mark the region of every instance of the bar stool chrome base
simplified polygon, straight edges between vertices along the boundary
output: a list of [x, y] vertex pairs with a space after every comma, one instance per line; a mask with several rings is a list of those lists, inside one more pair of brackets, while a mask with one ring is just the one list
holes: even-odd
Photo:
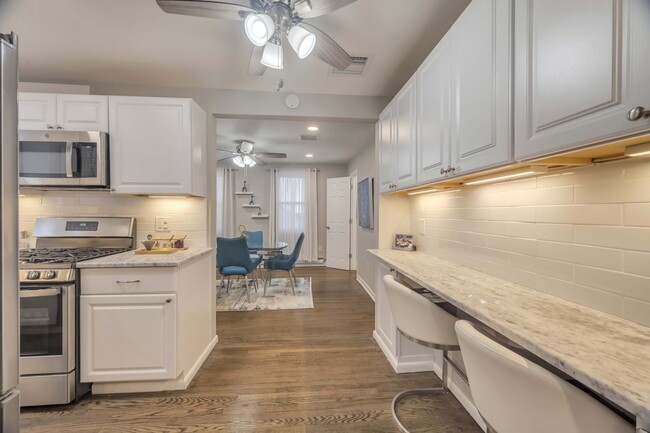
[[396, 412], [398, 402], [406, 397], [417, 395], [432, 395], [449, 394], [449, 390], [447, 386], [448, 370], [448, 365], [451, 365], [454, 370], [466, 384], [468, 380], [465, 374], [448, 356], [448, 350], [456, 351], [459, 350], [459, 346], [442, 346], [426, 342], [416, 339], [401, 331], [399, 332], [406, 337], [406, 338], [419, 344], [428, 347], [441, 350], [443, 351], [442, 380], [443, 387], [429, 388], [411, 389], [400, 392], [392, 399], [391, 410], [393, 420], [396, 426], [401, 433], [411, 433], [404, 426], [399, 419]]

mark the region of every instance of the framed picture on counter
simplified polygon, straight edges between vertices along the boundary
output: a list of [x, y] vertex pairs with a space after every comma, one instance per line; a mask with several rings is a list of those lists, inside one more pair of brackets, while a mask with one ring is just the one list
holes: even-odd
[[416, 248], [413, 242], [413, 235], [407, 234], [395, 234], [393, 245], [393, 249], [400, 250], [411, 251], [415, 251]]

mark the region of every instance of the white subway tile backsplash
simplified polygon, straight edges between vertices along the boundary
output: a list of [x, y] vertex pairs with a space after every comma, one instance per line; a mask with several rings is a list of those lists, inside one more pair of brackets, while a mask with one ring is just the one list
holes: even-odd
[[622, 250], [650, 251], [650, 228], [621, 227], [611, 226], [576, 226], [575, 231], [575, 242], [581, 244], [624, 249]]
[[619, 272], [590, 267], [575, 266], [575, 282], [579, 284], [596, 288], [646, 302], [650, 302], [650, 278]]
[[537, 222], [544, 223], [581, 224], [596, 224], [619, 225], [622, 223], [622, 206], [617, 204], [613, 205], [581, 205], [559, 206], [541, 206], [537, 208]]
[[645, 324], [650, 322], [650, 212], [650, 159], [639, 159], [572, 169], [523, 180], [463, 188], [459, 193], [438, 195], [434, 194], [411, 197], [411, 230], [416, 233], [420, 218], [427, 219], [427, 234], [416, 237], [420, 251], [460, 263], [493, 275], [612, 314]]
[[615, 270], [622, 270], [623, 266], [623, 252], [620, 250], [587, 246], [583, 245], [552, 242], [540, 241], [538, 245], [538, 255], [542, 257], [565, 262], [590, 266], [599, 267]]
[[114, 196], [106, 192], [84, 191], [69, 192], [63, 191], [49, 191], [41, 196], [30, 196], [20, 197], [19, 204], [19, 224], [20, 230], [26, 230], [31, 234], [37, 217], [86, 216], [112, 216], [135, 217], [137, 221], [137, 240], [143, 240], [149, 232], [155, 235], [155, 216], [170, 216], [170, 232], [157, 233], [164, 236], [170, 234], [183, 235], [187, 234], [187, 244], [191, 246], [203, 246], [208, 245], [207, 232], [207, 200], [199, 198], [175, 199], [151, 199], [147, 197], [133, 196]]

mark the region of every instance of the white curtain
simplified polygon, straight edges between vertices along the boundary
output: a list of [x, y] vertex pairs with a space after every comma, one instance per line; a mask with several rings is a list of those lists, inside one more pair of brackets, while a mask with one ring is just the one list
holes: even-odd
[[282, 169], [277, 172], [275, 189], [276, 197], [275, 222], [277, 241], [286, 241], [289, 245], [287, 251], [291, 252], [300, 234], [304, 232], [305, 237], [299, 260], [305, 262], [315, 262], [318, 258], [318, 251], [317, 206], [318, 201], [317, 192], [317, 171], [313, 169], [287, 170]]
[[278, 240], [277, 229], [277, 202], [278, 198], [277, 193], [277, 187], [279, 176], [279, 170], [275, 169], [269, 170], [269, 187], [270, 191], [269, 202], [269, 230], [268, 239], [270, 243], [274, 243]]
[[235, 187], [234, 170], [230, 168], [224, 168], [223, 176], [222, 205], [220, 210], [216, 212], [222, 216], [222, 236], [227, 237], [235, 237]]

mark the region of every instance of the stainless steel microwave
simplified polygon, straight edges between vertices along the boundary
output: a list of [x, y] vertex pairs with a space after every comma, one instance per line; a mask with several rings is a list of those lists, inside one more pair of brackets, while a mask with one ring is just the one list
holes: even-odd
[[83, 188], [106, 188], [110, 187], [108, 164], [108, 135], [104, 132], [41, 131], [19, 131], [19, 182], [21, 186]]

